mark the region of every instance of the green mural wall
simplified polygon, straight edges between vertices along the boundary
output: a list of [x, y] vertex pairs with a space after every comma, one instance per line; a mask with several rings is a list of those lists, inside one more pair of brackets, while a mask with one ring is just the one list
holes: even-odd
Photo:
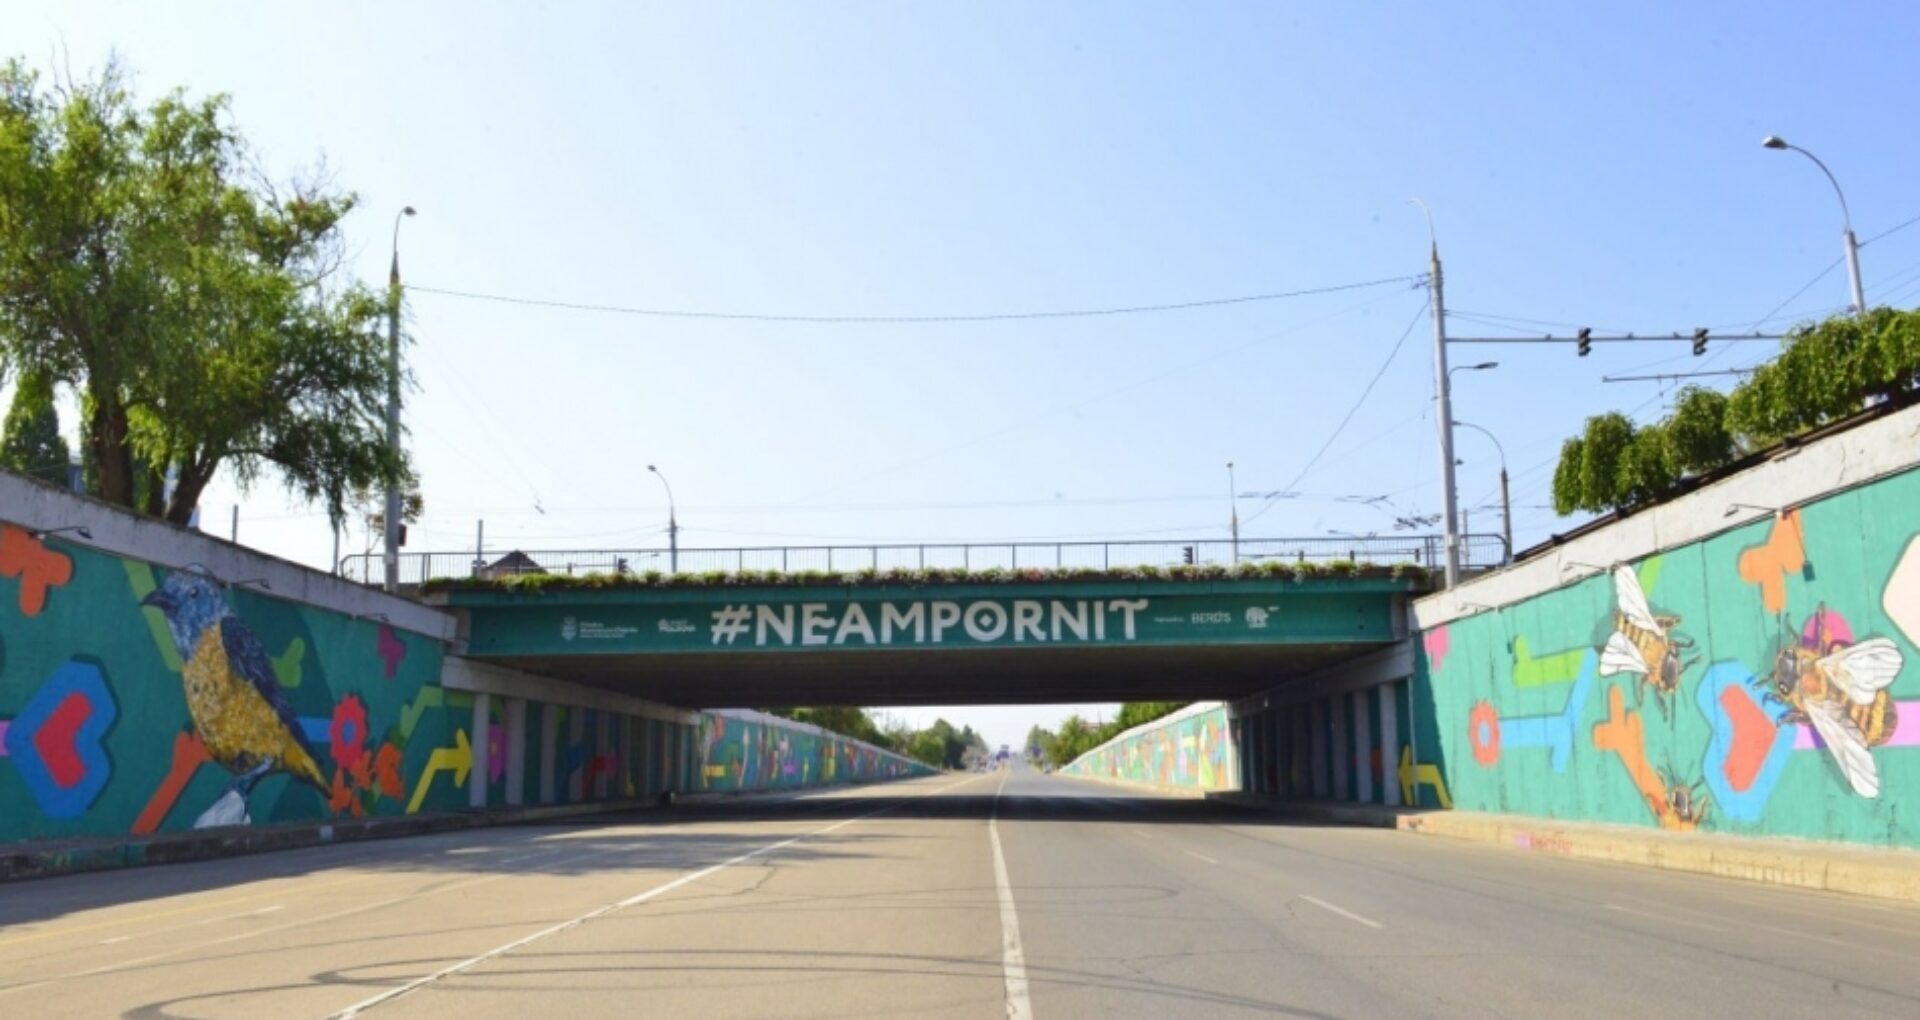
[[0, 840], [136, 835], [209, 826], [411, 813], [466, 805], [463, 785], [471, 761], [469, 696], [438, 687], [443, 652], [436, 641], [222, 582], [192, 568], [170, 569], [0, 524]]
[[703, 715], [697, 738], [697, 758], [692, 790], [715, 792], [788, 789], [852, 782], [869, 782], [935, 774], [936, 769], [855, 740], [781, 724], [777, 719], [752, 716], [712, 713]]
[[1238, 789], [1238, 765], [1232, 752], [1233, 738], [1225, 705], [1216, 705], [1146, 725], [1095, 748], [1061, 769], [1064, 774], [1152, 785], [1207, 790]]
[[1920, 845], [1920, 634], [1920, 474], [1911, 470], [1718, 536], [1624, 564], [1513, 605], [1453, 621], [1419, 636], [1417, 692], [1433, 706], [1421, 738], [1424, 759], [1442, 762], [1454, 802], [1459, 808], [1741, 834], [1836, 839], [1879, 845]]

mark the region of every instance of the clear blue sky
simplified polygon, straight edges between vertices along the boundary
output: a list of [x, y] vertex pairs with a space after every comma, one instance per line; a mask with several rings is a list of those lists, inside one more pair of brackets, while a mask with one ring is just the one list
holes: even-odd
[[[1452, 309], [1647, 332], [1747, 325], [1766, 315], [1841, 254], [1839, 205], [1812, 163], [1758, 146], [1772, 132], [1820, 153], [1842, 181], [1863, 240], [1920, 214], [1920, 135], [1911, 130], [1920, 11], [1901, 4], [796, 4], [602, 5], [13, 3], [0, 11], [0, 49], [84, 71], [117, 50], [149, 97], [171, 87], [231, 93], [239, 123], [283, 175], [320, 159], [365, 202], [349, 226], [358, 274], [381, 279], [395, 210], [418, 205], [402, 236], [403, 271], [414, 284], [566, 301], [757, 313], [919, 315], [1132, 305], [1279, 291], [1424, 272], [1427, 230], [1408, 195], [1435, 209]], [[412, 296], [412, 435], [429, 506], [414, 547], [466, 548], [481, 517], [495, 542], [528, 547], [658, 544], [665, 510], [649, 461], [673, 478], [687, 545], [1226, 532], [1225, 461], [1237, 462], [1241, 490], [1281, 489], [1318, 449], [1423, 305], [1417, 290], [1386, 289], [1162, 315], [993, 325], [804, 326], [647, 319]], [[1684, 346], [1602, 348], [1592, 357], [1509, 346], [1455, 350], [1456, 363], [1496, 358], [1499, 370], [1458, 377], [1455, 414], [1501, 436], [1515, 476], [1516, 534], [1523, 546], [1567, 525], [1542, 507], [1556, 446], [1590, 414], [1612, 408], [1661, 413], [1658, 387], [1600, 384], [1601, 374], [1692, 368]], [[1350, 426], [1298, 488], [1315, 494], [1392, 495], [1405, 510], [1438, 510], [1428, 325], [1421, 320]], [[267, 484], [244, 496], [220, 483], [204, 504], [221, 529], [238, 501], [243, 541], [320, 566], [330, 554], [325, 517]], [[1391, 529], [1388, 515], [1349, 503], [1283, 502], [1248, 524], [1251, 536]], [[1920, 301], [1920, 226], [1868, 245], [1862, 255], [1870, 302]], [[1462, 434], [1461, 498], [1477, 509], [1494, 500], [1497, 461], [1481, 437]], [[949, 711], [1006, 742], [1062, 709]], [[1784, 309], [1812, 316], [1847, 303], [1838, 269]], [[1767, 348], [1748, 344], [1713, 367], [1752, 364]], [[1499, 332], [1461, 319], [1454, 333]]]

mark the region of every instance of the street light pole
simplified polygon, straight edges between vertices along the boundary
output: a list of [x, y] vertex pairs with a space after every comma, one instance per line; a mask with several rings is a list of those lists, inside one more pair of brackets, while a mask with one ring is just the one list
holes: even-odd
[[659, 479], [665, 488], [669, 504], [670, 573], [678, 574], [677, 563], [677, 534], [678, 528], [673, 493], [671, 487], [666, 478], [655, 465], [649, 464], [646, 468]]
[[1230, 529], [1232, 544], [1232, 563], [1237, 567], [1239, 560], [1239, 523], [1237, 513], [1237, 501], [1234, 471], [1234, 462], [1230, 461], [1226, 465], [1229, 475], [1230, 521]]
[[1828, 178], [1834, 189], [1841, 205], [1843, 216], [1843, 234], [1846, 262], [1848, 270], [1851, 296], [1855, 317], [1864, 316], [1866, 308], [1858, 255], [1858, 246], [1855, 235], [1851, 227], [1850, 215], [1844, 194], [1836, 178], [1822, 160], [1809, 151], [1787, 142], [1778, 136], [1769, 135], [1763, 141], [1763, 146], [1769, 149], [1798, 152], [1814, 162]]
[[1427, 219], [1430, 236], [1430, 273], [1431, 307], [1434, 332], [1434, 365], [1436, 396], [1436, 422], [1439, 439], [1443, 489], [1445, 549], [1445, 584], [1449, 589], [1458, 583], [1460, 570], [1460, 553], [1450, 391], [1450, 374], [1447, 368], [1443, 276], [1431, 212], [1425, 202], [1417, 197], [1409, 200], [1421, 208]]
[[1510, 502], [1507, 465], [1502, 444], [1490, 431], [1480, 426], [1467, 422], [1456, 420], [1453, 424], [1457, 427], [1469, 428], [1483, 434], [1495, 445], [1500, 461], [1500, 486], [1502, 510], [1503, 565], [1511, 563], [1513, 552], [1511, 524], [1511, 507]]
[[[402, 218], [415, 215], [415, 209], [409, 205], [396, 214], [394, 223], [388, 297], [388, 399], [386, 411], [387, 444], [397, 461], [400, 449], [400, 400], [399, 321], [402, 299], [402, 287], [398, 256], [397, 241]], [[401, 480], [396, 478], [389, 482], [385, 495], [383, 564], [384, 568], [384, 588], [389, 593], [397, 592], [398, 585], [398, 555], [402, 494], [400, 490]]]

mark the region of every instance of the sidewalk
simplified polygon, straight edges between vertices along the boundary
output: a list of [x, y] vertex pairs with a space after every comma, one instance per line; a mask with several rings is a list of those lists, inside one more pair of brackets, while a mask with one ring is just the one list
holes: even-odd
[[1212, 795], [1212, 799], [1278, 813], [1299, 820], [1396, 829], [1417, 834], [1466, 840], [1537, 853], [1733, 878], [1749, 881], [1920, 903], [1920, 851], [1781, 838], [1754, 838], [1706, 833], [1678, 833], [1634, 826], [1564, 821], [1534, 817], [1326, 802], [1283, 801], [1264, 796], [1231, 792]]

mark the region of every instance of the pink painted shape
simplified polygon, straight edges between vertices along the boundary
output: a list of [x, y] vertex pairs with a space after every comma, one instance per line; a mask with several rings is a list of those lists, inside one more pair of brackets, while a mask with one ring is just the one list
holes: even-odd
[[1849, 623], [1836, 611], [1829, 609], [1819, 609], [1808, 618], [1803, 628], [1801, 638], [1802, 646], [1823, 655], [1836, 645], [1852, 645], [1853, 637]]
[[1423, 636], [1423, 644], [1430, 664], [1430, 672], [1436, 673], [1441, 670], [1450, 649], [1449, 628], [1444, 625], [1427, 633]]
[[0, 759], [8, 756], [5, 740], [10, 723], [6, 721], [0, 721]]
[[400, 662], [407, 656], [407, 648], [405, 642], [400, 640], [391, 626], [384, 624], [378, 630], [376, 653], [383, 662], [385, 679], [394, 679]]
[[[1881, 747], [1920, 747], [1920, 699], [1893, 702], [1898, 716], [1896, 727]], [[1825, 749], [1825, 745], [1811, 725], [1799, 725], [1794, 745], [1795, 751]]]
[[499, 782], [506, 772], [505, 729], [501, 724], [493, 723], [488, 725], [488, 782]]

